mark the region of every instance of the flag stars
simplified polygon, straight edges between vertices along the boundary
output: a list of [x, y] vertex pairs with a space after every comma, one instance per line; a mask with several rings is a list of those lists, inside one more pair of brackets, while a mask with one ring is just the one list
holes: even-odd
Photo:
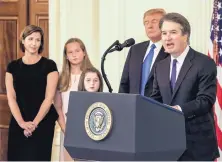
[[221, 7], [221, 3], [219, 1], [217, 6], [219, 10]]
[[216, 31], [219, 31], [219, 26], [217, 24], [216, 29]]
[[222, 15], [218, 14], [217, 15], [217, 20], [220, 20], [222, 18], [220, 16]]
[[222, 48], [220, 48], [219, 55], [222, 56]]
[[216, 42], [220, 42], [222, 46], [222, 36], [221, 39], [218, 41]]

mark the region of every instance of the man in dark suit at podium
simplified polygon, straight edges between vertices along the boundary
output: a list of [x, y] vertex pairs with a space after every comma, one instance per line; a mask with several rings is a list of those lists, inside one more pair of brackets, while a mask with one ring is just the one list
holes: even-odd
[[151, 95], [152, 91], [154, 68], [153, 68], [157, 62], [167, 57], [169, 55], [164, 52], [161, 41], [161, 32], [159, 28], [159, 20], [164, 16], [166, 12], [162, 9], [152, 9], [145, 12], [144, 15], [143, 22], [145, 27], [146, 33], [150, 41], [146, 41], [135, 45], [130, 48], [125, 64], [123, 71], [119, 89], [119, 93], [127, 93], [140, 94], [144, 95], [148, 97]]
[[160, 21], [160, 26], [162, 33], [162, 39], [164, 48], [171, 56], [158, 63], [155, 69], [153, 91], [151, 97], [152, 98], [158, 101], [171, 106], [171, 107], [181, 111], [184, 113], [185, 121], [187, 146], [186, 150], [179, 160], [205, 161], [210, 160], [215, 160], [219, 155], [217, 142], [215, 133], [213, 113], [213, 107], [216, 97], [216, 77], [217, 73], [216, 66], [213, 60], [204, 54], [200, 53], [189, 47], [190, 30], [190, 25], [187, 19], [183, 16], [177, 13], [168, 13]]

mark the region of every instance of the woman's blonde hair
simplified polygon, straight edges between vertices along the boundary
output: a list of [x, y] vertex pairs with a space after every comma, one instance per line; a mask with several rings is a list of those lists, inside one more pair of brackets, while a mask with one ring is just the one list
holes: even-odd
[[85, 55], [80, 67], [81, 71], [83, 71], [87, 68], [89, 68], [93, 67], [93, 66], [90, 61], [88, 56], [86, 48], [83, 42], [78, 38], [71, 38], [65, 43], [63, 53], [63, 65], [61, 74], [59, 78], [58, 89], [60, 92], [64, 92], [68, 90], [70, 86], [71, 76], [71, 65], [68, 59], [67, 58], [67, 49], [66, 49], [68, 44], [70, 43], [74, 43], [75, 42], [79, 43], [80, 47], [85, 54]]

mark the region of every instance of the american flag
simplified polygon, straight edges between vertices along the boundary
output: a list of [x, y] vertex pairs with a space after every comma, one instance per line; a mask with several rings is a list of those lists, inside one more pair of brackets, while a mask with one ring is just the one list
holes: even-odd
[[[216, 129], [217, 138], [220, 155], [222, 156], [222, 0], [214, 0], [213, 11], [211, 25], [211, 31], [209, 47], [208, 55], [215, 60], [217, 67], [217, 92], [216, 101], [214, 107], [214, 113]], [[222, 157], [220, 157], [220, 158], [216, 160], [222, 160]]]

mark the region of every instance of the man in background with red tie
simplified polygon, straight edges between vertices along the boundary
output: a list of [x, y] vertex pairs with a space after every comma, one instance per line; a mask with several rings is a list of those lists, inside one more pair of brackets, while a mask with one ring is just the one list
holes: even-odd
[[135, 45], [130, 48], [125, 64], [122, 74], [121, 80], [120, 82], [119, 93], [125, 93], [140, 94], [144, 95], [148, 97], [151, 95], [153, 87], [154, 70], [155, 64], [169, 55], [164, 52], [161, 41], [161, 32], [159, 26], [159, 20], [167, 13], [162, 9], [150, 9], [144, 13], [143, 22], [145, 29], [147, 35], [150, 40]]
[[151, 97], [152, 98], [162, 103], [169, 105], [173, 108], [183, 112], [185, 119], [186, 136], [187, 146], [186, 150], [179, 160], [190, 161], [212, 161], [219, 157], [217, 142], [215, 133], [213, 113], [213, 107], [216, 97], [216, 78], [217, 74], [216, 65], [210, 57], [196, 51], [189, 46], [189, 41], [191, 30], [188, 20], [183, 16], [177, 13], [167, 13], [160, 21], [160, 27], [162, 34], [162, 38], [164, 49], [171, 55], [158, 63], [155, 68], [153, 90]]

